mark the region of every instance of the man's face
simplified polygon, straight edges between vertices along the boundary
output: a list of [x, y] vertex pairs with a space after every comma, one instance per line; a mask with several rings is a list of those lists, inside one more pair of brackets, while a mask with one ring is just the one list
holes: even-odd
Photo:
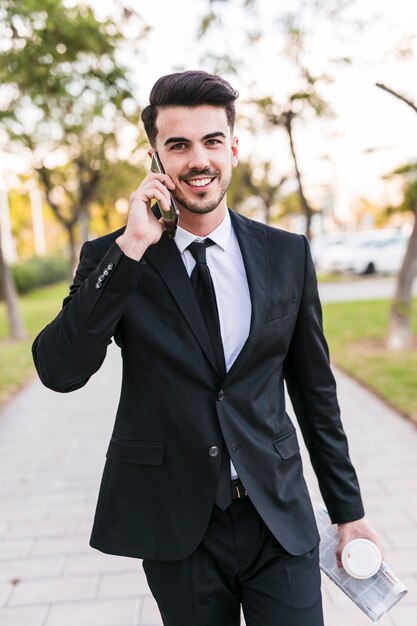
[[238, 141], [236, 137], [231, 138], [231, 132], [227, 122], [226, 111], [222, 108], [209, 105], [203, 105], [194, 107], [173, 106], [159, 109], [156, 124], [157, 128], [156, 147], [165, 170], [177, 187], [173, 193], [181, 208], [194, 214], [207, 214], [217, 209], [220, 211], [226, 208], [226, 192], [230, 182], [232, 170], [238, 163]]

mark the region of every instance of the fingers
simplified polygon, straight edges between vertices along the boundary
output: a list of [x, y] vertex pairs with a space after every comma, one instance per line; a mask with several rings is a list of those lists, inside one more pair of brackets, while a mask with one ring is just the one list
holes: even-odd
[[170, 177], [164, 174], [159, 174], [150, 172], [145, 178], [139, 186], [130, 196], [130, 204], [125, 231], [121, 243], [123, 251], [127, 250], [129, 252], [128, 256], [136, 257], [139, 253], [137, 246], [137, 242], [148, 245], [156, 243], [160, 238], [166, 226], [156, 218], [151, 209], [152, 201], [157, 201], [159, 206], [162, 211], [166, 212], [170, 210], [171, 199], [170, 190], [175, 190], [175, 185]]
[[[154, 176], [165, 176], [163, 175], [154, 175], [153, 173], [152, 177], [147, 177], [138, 188], [131, 194], [130, 203], [132, 208], [145, 204], [148, 209], [152, 200], [156, 200], [160, 205], [162, 209], [166, 211], [169, 210], [171, 200], [169, 191], [165, 184], [159, 179]], [[173, 183], [169, 185], [172, 187]]]
[[336, 556], [337, 566], [338, 568], [342, 568], [341, 556], [344, 546], [347, 542], [340, 540], [336, 551]]
[[338, 525], [339, 531], [339, 541], [336, 553], [336, 558], [338, 567], [342, 567], [341, 556], [344, 546], [351, 541], [358, 538], [364, 538], [369, 540], [377, 545], [384, 559], [383, 546], [377, 534], [365, 518], [361, 519], [356, 521]]

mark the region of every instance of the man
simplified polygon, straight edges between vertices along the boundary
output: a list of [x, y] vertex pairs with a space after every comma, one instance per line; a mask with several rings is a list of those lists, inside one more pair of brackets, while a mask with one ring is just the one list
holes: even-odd
[[[350, 461], [321, 325], [321, 313], [313, 265], [306, 238], [253, 222], [228, 210], [225, 195], [238, 159], [238, 140], [233, 134], [236, 92], [224, 79], [197, 70], [162, 77], [156, 83], [142, 117], [151, 144], [150, 155], [157, 151], [166, 174], [149, 173], [132, 195], [126, 228], [83, 245], [79, 267], [61, 313], [36, 339], [33, 350], [36, 366], [44, 385], [63, 393], [82, 387], [100, 367], [112, 336], [121, 349], [124, 364], [121, 396], [102, 481], [90, 545], [104, 552], [142, 558], [145, 572], [166, 626], [237, 626], [242, 605], [247, 626], [319, 626], [323, 624], [318, 561], [318, 532], [304, 479], [296, 432], [285, 410], [284, 387], [285, 379], [331, 519], [340, 526], [339, 556], [344, 543], [358, 536], [378, 540], [365, 520], [357, 478]], [[181, 213], [175, 238], [170, 237], [150, 206], [155, 199], [163, 216], [170, 208], [172, 193]]]

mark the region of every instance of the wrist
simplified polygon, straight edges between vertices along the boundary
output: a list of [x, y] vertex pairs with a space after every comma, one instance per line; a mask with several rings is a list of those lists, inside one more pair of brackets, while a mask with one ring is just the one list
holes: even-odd
[[145, 239], [141, 237], [136, 237], [125, 231], [125, 232], [115, 240], [117, 244], [125, 255], [134, 260], [139, 261], [151, 243]]

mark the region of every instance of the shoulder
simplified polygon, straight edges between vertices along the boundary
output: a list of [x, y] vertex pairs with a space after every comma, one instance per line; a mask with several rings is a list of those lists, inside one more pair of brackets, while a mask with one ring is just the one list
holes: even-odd
[[304, 235], [294, 233], [250, 219], [240, 214], [231, 211], [232, 221], [234, 228], [245, 231], [250, 234], [259, 234], [263, 235], [266, 241], [267, 245], [271, 245], [285, 251], [304, 252], [308, 242]]

